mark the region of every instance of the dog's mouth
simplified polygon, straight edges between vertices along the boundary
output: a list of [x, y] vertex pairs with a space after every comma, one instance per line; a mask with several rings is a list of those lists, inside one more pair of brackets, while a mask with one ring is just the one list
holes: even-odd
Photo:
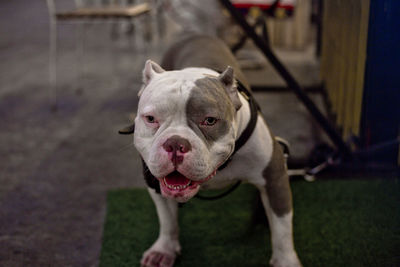
[[191, 180], [183, 175], [177, 171], [171, 173], [159, 180], [160, 182], [162, 195], [165, 197], [174, 199], [179, 202], [185, 202], [192, 198], [200, 189], [200, 185], [215, 176], [216, 170], [205, 178], [199, 181]]

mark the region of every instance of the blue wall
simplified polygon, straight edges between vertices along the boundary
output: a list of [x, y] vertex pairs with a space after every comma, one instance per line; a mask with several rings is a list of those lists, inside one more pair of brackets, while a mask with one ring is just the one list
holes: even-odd
[[[400, 0], [371, 0], [370, 11], [370, 17], [368, 37], [367, 56], [362, 118], [361, 122], [362, 136], [363, 143], [366, 147], [396, 139], [399, 134], [400, 126]], [[377, 153], [370, 159], [376, 161], [381, 161], [393, 164], [397, 164], [399, 146], [393, 145]]]

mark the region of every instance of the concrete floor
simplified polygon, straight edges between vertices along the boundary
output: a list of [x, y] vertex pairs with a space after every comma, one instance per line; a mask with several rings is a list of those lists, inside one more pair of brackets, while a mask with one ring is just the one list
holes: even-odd
[[[49, 100], [48, 65], [48, 16], [45, 1], [12, 0], [0, 2], [0, 88], [0, 266], [92, 266], [98, 264], [106, 205], [106, 192], [111, 189], [144, 186], [138, 155], [132, 145], [132, 136], [118, 136], [117, 130], [128, 123], [137, 106], [136, 94], [140, 86], [142, 65], [147, 58], [158, 60], [166, 42], [143, 47], [139, 42], [130, 43], [126, 38], [110, 42], [110, 25], [101, 24], [88, 28], [85, 35], [85, 58], [76, 58], [75, 39], [75, 25], [63, 25], [59, 27], [58, 88], [58, 112], [51, 112]], [[324, 138], [304, 108], [291, 93], [256, 93], [257, 97], [271, 127], [276, 134], [286, 138], [292, 143], [294, 158], [305, 159], [316, 142]], [[303, 85], [318, 83], [318, 63], [309, 50], [305, 55], [298, 52], [279, 51], [279, 55]], [[281, 85], [282, 82], [267, 63], [263, 71], [245, 71], [253, 84]], [[84, 64], [84, 74], [79, 72], [78, 64]], [[85, 89], [78, 95], [76, 89], [80, 86]], [[313, 97], [321, 103], [318, 95]]]

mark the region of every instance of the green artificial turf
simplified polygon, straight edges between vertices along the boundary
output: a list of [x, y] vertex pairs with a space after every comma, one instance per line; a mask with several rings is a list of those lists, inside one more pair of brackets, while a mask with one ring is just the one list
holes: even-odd
[[[300, 181], [292, 182], [295, 215], [294, 220], [294, 238], [297, 251], [304, 266], [400, 266], [400, 185], [398, 180], [388, 179], [386, 180], [321, 180], [311, 183]], [[269, 231], [265, 221], [254, 220], [254, 214], [257, 190], [249, 185], [242, 185], [234, 192], [225, 198], [215, 201], [207, 201], [194, 199], [184, 205], [180, 210], [180, 221], [182, 253], [175, 266], [267, 266], [271, 251], [269, 240]], [[111, 191], [108, 195], [107, 211], [100, 262], [100, 266], [138, 266], [142, 254], [154, 241], [158, 235], [158, 221], [153, 204], [146, 190], [141, 189]]]

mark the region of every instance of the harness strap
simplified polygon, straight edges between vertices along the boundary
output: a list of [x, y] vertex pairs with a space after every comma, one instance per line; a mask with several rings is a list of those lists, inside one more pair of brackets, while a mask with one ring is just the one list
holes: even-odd
[[232, 159], [234, 155], [248, 140], [252, 134], [255, 128], [257, 123], [258, 113], [260, 110], [259, 106], [255, 100], [252, 95], [243, 84], [239, 81], [238, 82], [238, 90], [246, 99], [249, 103], [250, 107], [250, 119], [245, 129], [235, 143], [235, 147], [233, 152], [230, 156], [218, 169], [218, 170], [222, 170], [223, 169], [229, 164]]
[[157, 192], [155, 193], [161, 194], [160, 182], [159, 182], [157, 178], [152, 175], [148, 167], [144, 161], [143, 158], [141, 158], [143, 167], [142, 169], [144, 178], [147, 185], [149, 187], [155, 190]]
[[203, 196], [199, 194], [197, 194], [193, 197], [195, 197], [202, 200], [215, 200], [224, 197], [232, 192], [237, 188], [238, 188], [242, 181], [240, 180], [238, 181], [225, 191], [219, 194], [220, 195], [210, 196]]

